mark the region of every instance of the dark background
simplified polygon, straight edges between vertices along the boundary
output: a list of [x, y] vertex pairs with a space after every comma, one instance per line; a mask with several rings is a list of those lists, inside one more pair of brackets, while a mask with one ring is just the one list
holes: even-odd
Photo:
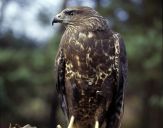
[[[57, 3], [57, 0], [48, 0], [41, 4], [38, 2], [44, 2], [41, 0], [34, 4], [34, 1], [30, 0], [0, 0], [0, 79], [0, 128], [8, 128], [10, 123], [14, 124], [18, 123], [22, 126], [26, 124], [30, 124], [39, 128], [46, 128], [51, 127], [55, 128], [56, 122], [63, 124], [64, 122], [63, 114], [57, 105], [57, 96], [55, 91], [54, 66], [54, 60], [60, 39], [63, 32], [63, 28], [57, 25], [53, 28], [51, 25], [51, 21], [58, 12], [67, 6], [82, 5], [89, 6], [94, 8], [107, 18], [111, 27], [122, 35], [125, 41], [127, 50], [129, 67], [128, 78], [128, 84], [126, 88], [125, 110], [123, 119], [122, 128], [163, 128], [163, 86], [161, 81], [162, 79], [162, 69], [161, 65], [163, 65], [162, 58], [162, 13], [161, 0], [62, 0]], [[19, 8], [19, 15], [16, 14], [8, 18], [5, 18], [8, 16], [7, 9], [13, 9], [13, 4], [15, 8]], [[34, 21], [30, 17], [34, 12], [37, 7], [36, 5], [40, 5]], [[23, 24], [28, 21], [28, 26]], [[27, 13], [22, 12], [26, 9]], [[30, 6], [32, 9], [27, 10]], [[39, 28], [34, 26], [39, 25]]]

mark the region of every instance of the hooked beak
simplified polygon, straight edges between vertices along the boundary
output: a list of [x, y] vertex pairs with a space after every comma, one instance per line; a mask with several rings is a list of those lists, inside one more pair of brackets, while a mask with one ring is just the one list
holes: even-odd
[[52, 21], [52, 25], [55, 23], [60, 23], [61, 21], [61, 20], [55, 17]]
[[62, 23], [62, 21], [64, 20], [60, 19], [60, 15], [56, 15], [52, 21], [52, 25], [55, 23]]

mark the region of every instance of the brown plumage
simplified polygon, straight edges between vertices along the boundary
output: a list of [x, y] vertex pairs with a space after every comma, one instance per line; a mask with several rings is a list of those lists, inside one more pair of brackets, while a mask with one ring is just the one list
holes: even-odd
[[123, 113], [124, 87], [126, 83], [127, 71], [127, 62], [124, 43], [119, 33], [114, 32], [109, 28], [107, 23], [105, 19], [101, 16], [94, 10], [88, 7], [72, 7], [64, 10], [60, 13], [54, 18], [53, 23], [59, 22], [64, 24], [66, 28], [61, 40], [56, 60], [57, 73], [58, 77], [57, 88], [61, 102], [63, 110], [67, 118], [70, 122], [69, 128], [72, 122], [73, 128], [118, 128], [120, 125], [121, 117]]

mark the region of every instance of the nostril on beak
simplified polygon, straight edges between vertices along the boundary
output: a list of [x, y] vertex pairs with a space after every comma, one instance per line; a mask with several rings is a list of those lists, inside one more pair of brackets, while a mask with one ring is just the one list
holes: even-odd
[[57, 18], [60, 18], [61, 16], [62, 15], [57, 15]]
[[54, 23], [62, 23], [63, 19], [62, 21], [62, 15], [58, 14], [54, 17], [54, 18], [52, 22], [52, 26]]

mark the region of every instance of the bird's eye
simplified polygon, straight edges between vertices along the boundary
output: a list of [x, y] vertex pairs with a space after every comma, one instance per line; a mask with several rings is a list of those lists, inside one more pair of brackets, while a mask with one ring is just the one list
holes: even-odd
[[74, 15], [74, 11], [73, 10], [69, 11], [70, 10], [66, 11], [65, 10], [65, 14], [73, 16], [71, 15]]

